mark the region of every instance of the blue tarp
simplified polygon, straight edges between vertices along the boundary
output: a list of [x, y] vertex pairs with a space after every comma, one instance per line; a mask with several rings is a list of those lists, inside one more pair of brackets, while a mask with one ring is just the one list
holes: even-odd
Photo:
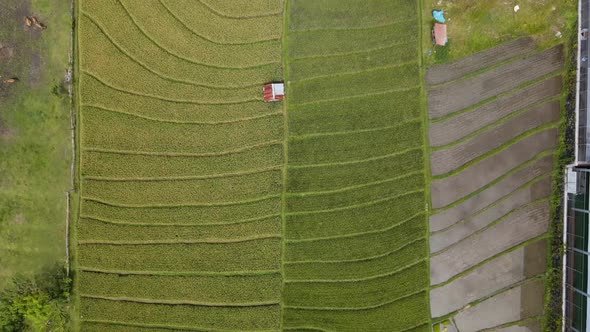
[[445, 23], [446, 19], [444, 17], [444, 10], [433, 10], [433, 16], [435, 20], [441, 23]]

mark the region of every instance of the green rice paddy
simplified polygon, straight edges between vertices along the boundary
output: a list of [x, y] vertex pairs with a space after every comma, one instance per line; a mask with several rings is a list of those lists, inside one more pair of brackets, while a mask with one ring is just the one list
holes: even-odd
[[[79, 6], [80, 172], [81, 200], [76, 232], [76, 281], [81, 331], [121, 331], [174, 329], [218, 331], [243, 330], [336, 330], [347, 331], [372, 330], [425, 331], [429, 329], [426, 190], [420, 54], [420, 18], [418, 2], [402, 0], [371, 0], [371, 6], [340, 0], [245, 1], [181, 0], [81, 0]], [[285, 80], [288, 98], [282, 103], [262, 103], [262, 83]]]

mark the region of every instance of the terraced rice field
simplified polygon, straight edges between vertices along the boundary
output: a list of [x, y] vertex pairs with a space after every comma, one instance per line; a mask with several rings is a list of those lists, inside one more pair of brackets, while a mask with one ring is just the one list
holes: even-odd
[[546, 267], [548, 226], [550, 212], [551, 174], [554, 164], [554, 154], [558, 141], [558, 129], [560, 116], [561, 72], [563, 64], [563, 52], [560, 46], [537, 53], [531, 39], [521, 39], [450, 64], [431, 68], [428, 73], [430, 128], [433, 213], [430, 218], [430, 265], [431, 281], [430, 304], [432, 317], [451, 319], [460, 331], [472, 331], [522, 325], [538, 331], [540, 318], [543, 314], [544, 275]]
[[[77, 292], [80, 298], [81, 331], [208, 330], [326, 330], [353, 331], [366, 330], [429, 331], [427, 220], [421, 76], [419, 58], [419, 6], [415, 0], [371, 0], [369, 7], [365, 2], [333, 0], [231, 0], [82, 0], [79, 7], [81, 188], [80, 218], [77, 224]], [[285, 103], [262, 103], [262, 83], [282, 80], [284, 70], [288, 97]]]
[[427, 230], [422, 119], [420, 110], [419, 19], [417, 1], [371, 1], [371, 7], [363, 2], [332, 0], [300, 0], [290, 2], [286, 39], [287, 53], [286, 65], [288, 122], [284, 271], [283, 328], [296, 330], [351, 331], [428, 331], [428, 265], [425, 259]]
[[227, 6], [225, 1], [149, 0], [85, 0], [80, 2], [79, 14], [81, 123], [81, 211], [77, 226], [78, 246], [78, 268], [77, 289], [80, 296], [80, 331], [125, 331], [164, 328], [215, 330], [272, 330], [280, 327], [281, 263], [284, 112], [281, 104], [265, 104], [260, 99], [261, 83], [282, 79], [281, 42], [283, 19], [283, 1], [232, 1], [235, 6]]

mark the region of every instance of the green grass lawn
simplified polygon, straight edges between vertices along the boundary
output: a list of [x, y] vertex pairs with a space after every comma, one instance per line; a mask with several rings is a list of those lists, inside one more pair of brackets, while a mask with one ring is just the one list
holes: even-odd
[[[423, 46], [425, 63], [430, 64], [450, 61], [497, 46], [505, 42], [525, 36], [533, 36], [541, 48], [549, 47], [563, 42], [572, 26], [571, 22], [577, 20], [577, 0], [517, 0], [505, 1], [499, 0], [479, 1], [475, 2], [471, 0], [424, 0], [423, 21]], [[431, 36], [431, 30], [434, 23], [431, 11], [435, 9], [444, 9], [447, 20], [449, 43], [447, 47], [433, 47]], [[513, 11], [517, 4], [520, 8], [518, 12]]]
[[[0, 42], [6, 47], [14, 50], [13, 56], [0, 60], [0, 74], [5, 78], [15, 76], [21, 80], [13, 86], [5, 87], [0, 98], [0, 267], [0, 289], [8, 284], [13, 276], [20, 274], [31, 276], [42, 271], [47, 265], [65, 265], [66, 192], [70, 187], [69, 165], [71, 154], [69, 103], [66, 96], [58, 97], [52, 93], [52, 88], [63, 81], [68, 63], [68, 56], [71, 21], [68, 4], [62, 1], [34, 0], [29, 8], [27, 1], [9, 0], [1, 2], [0, 19], [3, 23], [0, 29]], [[37, 16], [50, 27], [42, 33], [25, 30], [23, 14]]]
[[[65, 275], [66, 259], [66, 193], [71, 187], [70, 179], [71, 143], [71, 115], [67, 87], [64, 83], [69, 60], [71, 23], [69, 3], [65, 1], [45, 0], [8, 0], [0, 2], [0, 93], [0, 331], [20, 331], [63, 330], [68, 324], [68, 300], [69, 284]], [[48, 27], [44, 32], [31, 28], [25, 28], [25, 15], [35, 16]], [[4, 85], [1, 81], [16, 76], [19, 81], [12, 85]]]

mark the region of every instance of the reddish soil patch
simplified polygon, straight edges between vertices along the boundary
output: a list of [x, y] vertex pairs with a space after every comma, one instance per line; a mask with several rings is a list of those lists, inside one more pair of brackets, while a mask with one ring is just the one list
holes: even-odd
[[533, 179], [550, 173], [553, 169], [554, 161], [553, 154], [543, 158], [515, 173], [507, 177], [473, 197], [449, 209], [440, 212], [430, 217], [430, 230], [434, 232], [448, 227], [480, 211], [486, 207], [498, 201]]
[[539, 202], [525, 207], [510, 215], [492, 227], [470, 237], [441, 253], [431, 257], [431, 284], [436, 285], [444, 282], [456, 275], [474, 266], [523, 242], [541, 235], [547, 231], [550, 213], [549, 203], [545, 202]]
[[459, 331], [479, 331], [485, 329], [492, 328], [510, 322], [522, 320], [527, 318], [539, 316], [543, 314], [544, 281], [540, 280], [536, 280], [525, 283], [524, 285], [513, 288], [484, 301], [460, 313], [454, 317], [455, 322]]
[[514, 61], [510, 63], [466, 80], [432, 89], [429, 94], [429, 108], [431, 118], [435, 118], [450, 114], [468, 107], [477, 104], [497, 95], [510, 91], [524, 84], [559, 70], [563, 67], [563, 53], [562, 46], [560, 45], [527, 58]]
[[553, 128], [538, 133], [523, 139], [504, 150], [492, 156], [481, 161], [461, 172], [443, 179], [437, 180], [432, 183], [432, 200], [433, 208], [440, 208], [448, 205], [464, 197], [488, 184], [499, 177], [536, 156], [541, 152], [554, 149], [556, 147], [558, 139], [558, 130]]
[[539, 241], [496, 258], [448, 284], [441, 287], [432, 289], [430, 294], [431, 302], [431, 312], [433, 317], [441, 317], [465, 307], [470, 303], [492, 295], [514, 284], [543, 273], [546, 269], [547, 240]]
[[562, 76], [557, 76], [526, 88], [508, 96], [502, 97], [473, 110], [439, 122], [431, 123], [430, 130], [430, 141], [432, 146], [441, 146], [449, 144], [466, 136], [511, 114], [519, 110], [529, 107], [543, 99], [557, 96], [561, 93], [562, 85]]
[[463, 222], [457, 224], [445, 231], [431, 235], [430, 240], [430, 249], [432, 254], [444, 249], [460, 241], [485, 227], [506, 215], [536, 200], [550, 196], [551, 190], [551, 177], [545, 177], [542, 181], [538, 182], [533, 185], [517, 191], [507, 197], [498, 204], [471, 218]]
[[495, 149], [528, 131], [546, 124], [558, 121], [560, 117], [560, 102], [554, 101], [539, 106], [525, 112], [504, 123], [478, 135], [465, 142], [453, 146], [443, 150], [436, 151], [431, 154], [431, 171], [434, 176], [445, 174], [452, 171], [473, 160]]
[[427, 84], [431, 85], [438, 84], [458, 79], [470, 73], [492, 66], [508, 59], [534, 51], [536, 47], [533, 39], [529, 37], [524, 37], [502, 45], [464, 58], [453, 63], [434, 66], [428, 70], [426, 77]]

